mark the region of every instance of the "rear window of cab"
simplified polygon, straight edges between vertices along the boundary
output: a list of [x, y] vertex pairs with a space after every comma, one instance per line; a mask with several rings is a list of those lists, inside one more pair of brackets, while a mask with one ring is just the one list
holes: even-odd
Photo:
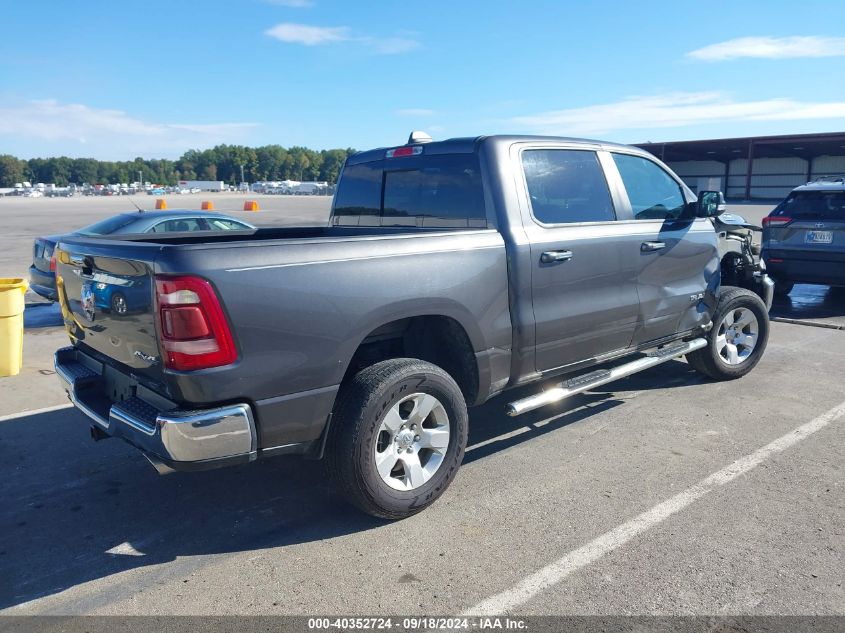
[[487, 228], [482, 182], [477, 154], [438, 154], [391, 158], [346, 166], [342, 174], [335, 197], [333, 224], [345, 226], [411, 226], [425, 228]]

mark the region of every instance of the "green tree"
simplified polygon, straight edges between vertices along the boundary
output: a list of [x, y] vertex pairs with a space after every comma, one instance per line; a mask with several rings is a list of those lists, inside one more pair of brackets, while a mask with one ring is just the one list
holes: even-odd
[[12, 187], [17, 183], [23, 182], [25, 178], [26, 163], [11, 155], [0, 155], [0, 186], [5, 187]]
[[205, 180], [214, 181], [218, 180], [217, 175], [217, 165], [213, 163], [206, 166], [203, 172], [202, 179]]
[[97, 180], [98, 161], [90, 158], [79, 158], [72, 161], [70, 172], [70, 181], [78, 184], [93, 183]]

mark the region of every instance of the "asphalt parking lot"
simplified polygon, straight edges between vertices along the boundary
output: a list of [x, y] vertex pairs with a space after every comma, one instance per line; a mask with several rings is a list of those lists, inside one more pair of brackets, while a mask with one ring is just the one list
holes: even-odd
[[[447, 614], [497, 612], [545, 615], [845, 615], [845, 398], [841, 376], [845, 349], [845, 298], [823, 287], [798, 286], [790, 299], [776, 303], [768, 351], [756, 370], [739, 382], [713, 384], [679, 360], [516, 419], [505, 416], [502, 396], [471, 412], [469, 445], [461, 472], [443, 498], [422, 514], [394, 524], [371, 519], [344, 505], [326, 484], [321, 463], [282, 458], [218, 471], [158, 476], [138, 452], [117, 440], [92, 442], [85, 417], [70, 407], [51, 370], [52, 352], [67, 341], [49, 305], [28, 306], [24, 369], [19, 376], [0, 380], [0, 607], [0, 614], [370, 614]], [[0, 270], [4, 276], [26, 274], [33, 237], [80, 226], [128, 206], [122, 199], [1, 200]], [[328, 210], [328, 198], [259, 197], [263, 212], [235, 214], [262, 224], [322, 222]], [[768, 208], [734, 209], [757, 222]], [[242, 206], [243, 197], [225, 199], [233, 210]]]

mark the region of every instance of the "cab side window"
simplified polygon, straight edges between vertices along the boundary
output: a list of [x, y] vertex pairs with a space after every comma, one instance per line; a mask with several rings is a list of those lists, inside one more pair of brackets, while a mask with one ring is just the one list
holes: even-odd
[[544, 149], [533, 149], [522, 152], [522, 162], [534, 217], [540, 222], [550, 224], [614, 221], [616, 217], [605, 175], [595, 152], [582, 150]]
[[619, 171], [631, 204], [634, 218], [638, 220], [652, 220], [679, 219], [683, 214], [686, 202], [679, 184], [664, 170], [654, 162], [638, 156], [613, 153], [613, 159]]

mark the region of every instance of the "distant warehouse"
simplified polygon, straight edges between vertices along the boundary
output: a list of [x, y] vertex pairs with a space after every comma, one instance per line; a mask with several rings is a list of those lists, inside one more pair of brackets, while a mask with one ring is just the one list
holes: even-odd
[[734, 199], [782, 199], [795, 187], [821, 177], [845, 174], [845, 132], [798, 135], [769, 136], [640, 144], [635, 145], [652, 153], [670, 166], [693, 190], [720, 190], [725, 192], [726, 197]]

